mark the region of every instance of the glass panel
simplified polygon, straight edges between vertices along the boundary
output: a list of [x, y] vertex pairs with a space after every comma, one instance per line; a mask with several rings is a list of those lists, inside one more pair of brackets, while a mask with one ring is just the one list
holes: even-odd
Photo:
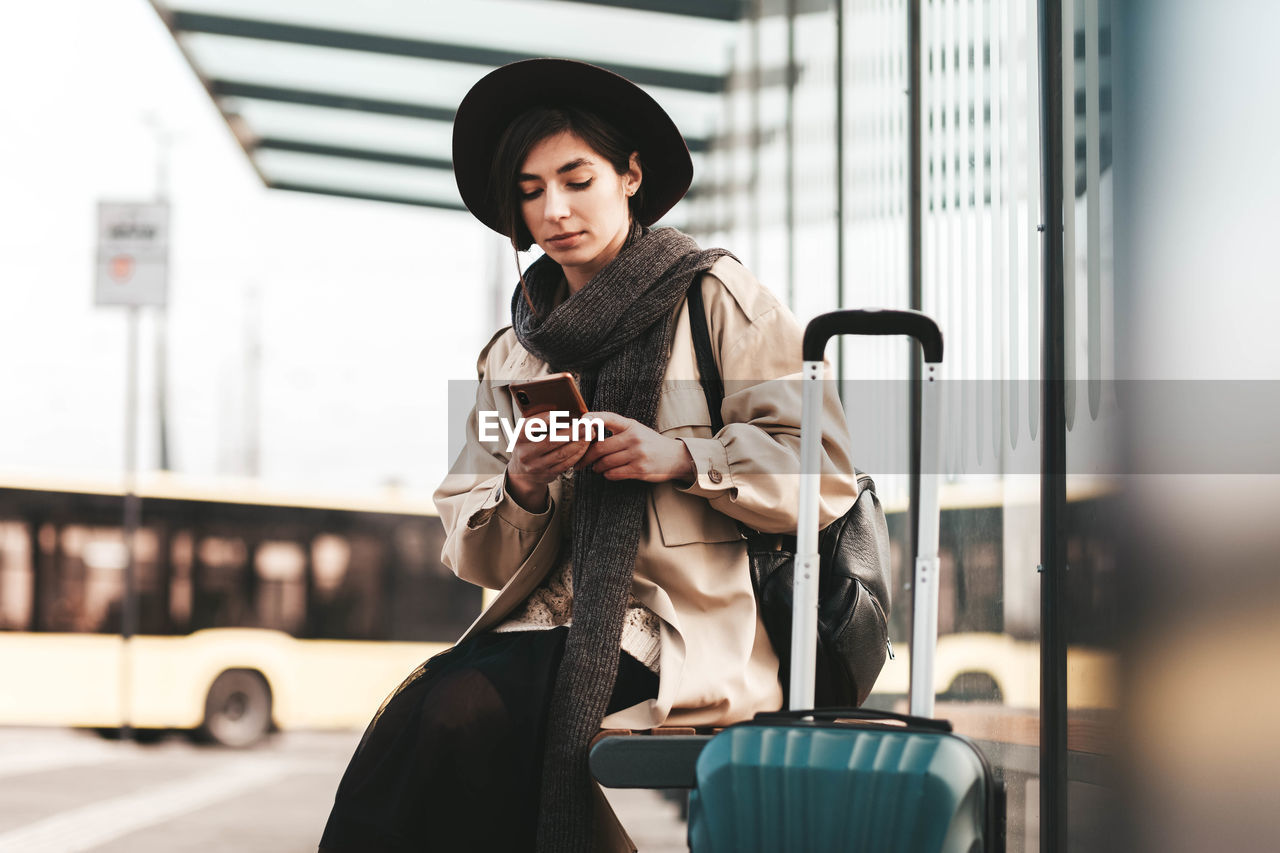
[[334, 109], [235, 98], [226, 100], [225, 110], [244, 119], [254, 137], [277, 137], [323, 144], [402, 153], [447, 159], [451, 157], [451, 124]]
[[369, 0], [356, 4], [341, 0], [268, 0], [185, 0], [165, 5], [173, 9], [461, 45], [496, 48], [535, 55], [576, 57], [588, 61], [684, 70], [700, 73], [720, 73], [735, 32], [734, 23], [579, 3], [517, 0], [468, 0], [464, 3], [405, 0]]
[[[689, 212], [689, 223], [702, 243], [729, 246], [757, 278], [784, 301], [794, 306], [795, 280], [789, 259], [793, 253], [787, 228], [787, 94], [778, 70], [785, 68], [787, 57], [787, 20], [781, 15], [745, 22], [733, 52], [735, 62], [723, 102], [719, 128], [707, 172], [712, 191], [699, 196]], [[817, 251], [821, 263], [830, 263], [830, 243]], [[830, 222], [830, 202], [824, 206], [824, 215]]]
[[1115, 392], [1112, 224], [1111, 111], [1112, 98], [1111, 7], [1109, 0], [1070, 0], [1064, 3], [1064, 186], [1067, 203], [1064, 276], [1066, 311], [1067, 434], [1068, 510], [1065, 528], [1068, 570], [1065, 580], [1067, 641], [1068, 769], [1068, 847], [1072, 850], [1094, 850], [1116, 817], [1111, 810], [1116, 798], [1105, 789], [1112, 781], [1101, 771], [1112, 752], [1117, 710], [1117, 566], [1121, 496], [1114, 457], [1118, 441], [1119, 413]]
[[488, 69], [479, 65], [435, 61], [365, 52], [200, 33], [187, 33], [180, 38], [203, 74], [209, 78], [326, 92], [349, 94], [371, 98], [452, 107]]
[[[1038, 848], [1039, 681], [1040, 397], [1039, 105], [1036, 4], [1030, 0], [932, 0], [924, 3], [922, 24], [923, 308], [940, 323], [947, 343], [943, 413], [940, 636], [936, 684], [939, 713], [980, 741], [1009, 784], [1009, 850]], [[711, 181], [720, 193], [698, 201], [696, 221], [710, 223], [802, 318], [835, 307], [834, 172], [835, 45], [830, 13], [798, 16], [793, 33], [798, 58], [792, 179], [788, 176], [787, 89], [766, 70], [786, 66], [788, 34], [785, 16], [745, 24], [737, 49]], [[844, 306], [908, 307], [906, 50], [905, 0], [844, 0]], [[909, 669], [910, 589], [907, 456], [909, 348], [898, 341], [860, 341], [844, 343], [845, 396], [859, 466], [872, 473], [891, 525], [894, 585], [890, 633], [898, 655], [886, 664], [870, 703], [905, 708]], [[794, 232], [788, 231], [787, 180], [794, 180]], [[1106, 560], [1090, 543], [1083, 550]]]
[[408, 198], [433, 199], [461, 204], [452, 172], [280, 151], [264, 150], [256, 154], [255, 159], [265, 176], [273, 182], [286, 182], [340, 189], [356, 190]]
[[1039, 246], [1034, 226], [1039, 217], [1038, 99], [1035, 3], [1027, 0], [933, 0], [924, 4], [922, 23], [923, 308], [941, 324], [948, 345], [942, 419], [942, 503], [937, 714], [978, 740], [1007, 781], [1009, 850], [1033, 850], [1038, 846], [1039, 652], [1039, 491], [1038, 396], [1030, 380], [1039, 377]]
[[[933, 0], [922, 8], [923, 307], [943, 328], [947, 346], [942, 418], [939, 643], [936, 670], [938, 713], [978, 740], [1008, 782], [1010, 850], [1037, 847], [1039, 584], [1035, 570], [1039, 552], [1038, 397], [1029, 381], [1039, 376], [1039, 248], [1035, 233], [1039, 202], [1038, 112], [1035, 4], [1024, 0]], [[907, 306], [907, 134], [905, 2], [846, 2], [846, 239], [848, 262], [846, 304]], [[895, 536], [893, 640], [900, 654], [886, 666], [873, 702], [904, 706], [909, 667], [910, 567], [907, 560], [906, 394], [901, 380], [908, 375], [907, 347], [876, 343], [846, 348], [845, 376], [868, 380], [854, 384], [863, 409], [888, 412], [890, 426], [854, 422], [859, 451], [894, 477], [877, 477]]]
[[[571, 56], [588, 61], [714, 76], [722, 76], [736, 29], [735, 23], [575, 3], [475, 0], [466, 4], [428, 4], [389, 0], [356, 6], [340, 2], [291, 3], [199, 0], [167, 5], [172, 10], [425, 41], [463, 49], [470, 47], [532, 55]], [[486, 64], [426, 59], [186, 31], [179, 38], [199, 73], [206, 79], [396, 102], [451, 110], [488, 68]], [[450, 159], [450, 122], [297, 105], [222, 95], [218, 104], [246, 141], [267, 137]], [[721, 99], [718, 94], [647, 85], [647, 89], [692, 141], [707, 140], [716, 130]], [[389, 178], [389, 172], [355, 166], [339, 170], [331, 185], [343, 190], [409, 197], [441, 198], [423, 187], [421, 177]], [[263, 170], [279, 170], [278, 180], [313, 182], [299, 174], [336, 168], [254, 155]], [[493, 28], [494, 20], [509, 22], [509, 26]]]
[[[438, 61], [196, 33], [183, 35], [182, 39], [205, 78], [277, 87], [455, 109], [472, 85], [492, 69], [482, 65]], [[646, 91], [660, 103], [687, 136], [703, 139], [711, 133], [718, 105], [716, 95], [657, 86], [646, 86]]]

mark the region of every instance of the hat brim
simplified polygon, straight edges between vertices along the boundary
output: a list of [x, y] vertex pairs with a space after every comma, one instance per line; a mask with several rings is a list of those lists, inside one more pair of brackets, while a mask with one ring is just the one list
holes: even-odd
[[578, 61], [548, 58], [523, 60], [497, 68], [475, 84], [458, 107], [453, 125], [453, 165], [457, 185], [464, 204], [484, 225], [508, 237], [500, 219], [495, 195], [489, 191], [490, 175], [499, 140], [510, 123], [522, 113], [535, 106], [574, 106], [594, 112], [635, 141], [645, 173], [643, 203], [635, 215], [644, 225], [651, 225], [668, 212], [686, 193], [692, 181], [693, 166], [686, 142], [675, 124], [658, 103], [640, 87], [621, 76], [600, 67]]

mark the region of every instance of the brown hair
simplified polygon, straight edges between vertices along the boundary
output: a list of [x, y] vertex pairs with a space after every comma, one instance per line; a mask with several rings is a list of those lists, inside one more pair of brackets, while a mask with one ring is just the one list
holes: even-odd
[[[630, 155], [638, 149], [629, 138], [597, 114], [575, 107], [542, 107], [528, 110], [512, 121], [499, 140], [490, 174], [489, 191], [513, 246], [521, 252], [531, 247], [533, 239], [522, 217], [517, 178], [531, 150], [544, 139], [566, 131], [573, 132], [610, 163], [618, 175], [626, 174], [630, 166]], [[642, 208], [643, 183], [629, 199], [632, 217]]]

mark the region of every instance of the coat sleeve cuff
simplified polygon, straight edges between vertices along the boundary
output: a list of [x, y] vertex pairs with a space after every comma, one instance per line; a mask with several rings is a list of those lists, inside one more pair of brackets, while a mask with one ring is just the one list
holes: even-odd
[[714, 438], [679, 437], [680, 441], [684, 442], [695, 464], [696, 476], [693, 484], [677, 486], [679, 491], [709, 499], [713, 499], [727, 495], [736, 496], [736, 490], [725, 446]]
[[468, 529], [476, 529], [487, 524], [494, 515], [516, 529], [524, 532], [539, 533], [546, 529], [551, 519], [554, 508], [554, 498], [549, 494], [546, 507], [541, 513], [533, 513], [521, 506], [505, 489], [505, 472], [493, 481], [484, 500], [478, 509], [469, 517], [467, 524]]

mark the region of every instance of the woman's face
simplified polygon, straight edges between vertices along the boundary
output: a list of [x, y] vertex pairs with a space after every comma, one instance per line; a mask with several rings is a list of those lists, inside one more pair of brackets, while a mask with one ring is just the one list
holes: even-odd
[[641, 172], [634, 153], [627, 173], [619, 175], [610, 163], [573, 132], [566, 131], [542, 140], [531, 150], [520, 171], [517, 189], [524, 221], [535, 242], [563, 268], [571, 289], [576, 292], [597, 272], [616, 256], [625, 241], [630, 227], [629, 198], [640, 186]]

